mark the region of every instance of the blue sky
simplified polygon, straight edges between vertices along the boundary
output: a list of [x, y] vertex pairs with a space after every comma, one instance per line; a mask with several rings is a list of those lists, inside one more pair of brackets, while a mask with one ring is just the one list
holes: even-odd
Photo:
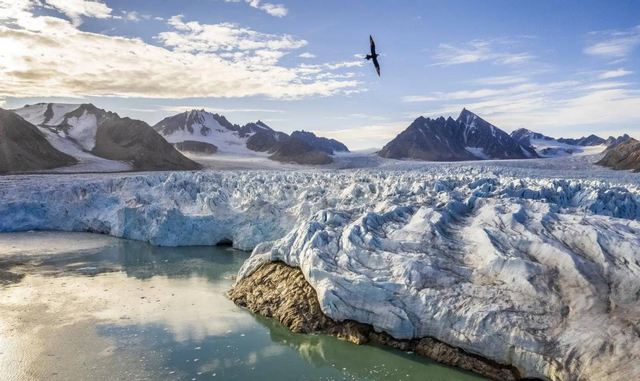
[[[640, 4], [636, 1], [439, 1], [273, 0], [188, 0], [176, 1], [0, 0], [0, 107], [13, 108], [42, 101], [91, 102], [100, 107], [154, 124], [164, 117], [192, 108], [203, 108], [226, 115], [232, 122], [240, 124], [261, 119], [279, 131], [309, 130], [344, 141], [352, 148], [381, 147], [419, 116], [456, 116], [464, 106], [506, 131], [524, 127], [554, 136], [576, 137], [587, 134], [616, 135], [626, 132], [640, 138]], [[368, 51], [368, 35], [373, 34], [381, 54], [382, 77], [378, 78], [371, 64], [360, 57]]]

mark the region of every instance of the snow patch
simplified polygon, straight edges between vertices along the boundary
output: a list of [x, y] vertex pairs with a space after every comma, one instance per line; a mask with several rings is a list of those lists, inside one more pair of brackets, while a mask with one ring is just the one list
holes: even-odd
[[465, 147], [465, 151], [466, 150], [475, 156], [480, 159], [486, 160], [490, 160], [493, 158], [486, 154], [485, 155], [483, 148], [475, 147]]

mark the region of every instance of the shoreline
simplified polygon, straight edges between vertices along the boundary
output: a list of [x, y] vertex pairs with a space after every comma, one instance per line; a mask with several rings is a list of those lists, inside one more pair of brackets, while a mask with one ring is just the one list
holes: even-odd
[[384, 332], [378, 333], [369, 325], [351, 321], [337, 322], [328, 317], [322, 312], [315, 289], [306, 281], [301, 270], [287, 265], [282, 262], [271, 262], [263, 265], [249, 276], [236, 283], [232, 289], [228, 291], [228, 295], [235, 304], [257, 314], [278, 320], [293, 332], [306, 334], [325, 333], [356, 344], [377, 343], [407, 352], [412, 352], [417, 355], [429, 358], [442, 364], [458, 368], [498, 381], [513, 381], [524, 379], [516, 367], [499, 363], [465, 351], [429, 337], [407, 340], [398, 340]]

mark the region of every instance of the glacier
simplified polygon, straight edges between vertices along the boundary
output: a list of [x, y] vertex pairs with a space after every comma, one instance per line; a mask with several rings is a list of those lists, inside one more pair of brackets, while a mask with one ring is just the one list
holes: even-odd
[[316, 291], [324, 313], [335, 320], [356, 320], [400, 339], [430, 337], [501, 363], [515, 365], [523, 376], [548, 380], [623, 380], [640, 378], [640, 235], [640, 177], [624, 173], [608, 175], [607, 181], [598, 180], [588, 171], [568, 171], [554, 178], [534, 161], [525, 169], [512, 164], [463, 164], [437, 165], [401, 163], [383, 168], [279, 172], [266, 171], [191, 172], [60, 176], [51, 175], [9, 176], [0, 179], [0, 231], [58, 230], [95, 232], [167, 246], [212, 245], [231, 240], [235, 248], [254, 251], [239, 273], [240, 280], [268, 261], [280, 261], [300, 269]]

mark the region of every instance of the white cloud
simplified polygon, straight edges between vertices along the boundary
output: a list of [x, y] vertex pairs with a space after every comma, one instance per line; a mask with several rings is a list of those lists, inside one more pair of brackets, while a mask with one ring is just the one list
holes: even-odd
[[597, 42], [593, 41], [584, 49], [584, 53], [591, 55], [604, 57], [611, 59], [619, 59], [614, 62], [620, 62], [631, 54], [640, 44], [640, 26], [637, 26], [628, 30], [618, 31], [592, 32], [590, 35], [593, 40], [601, 40]]
[[598, 76], [598, 79], [607, 79], [620, 77], [633, 74], [635, 72], [631, 71], [628, 71], [622, 68], [619, 68], [621, 69], [610, 71], [608, 71], [603, 73]]
[[496, 51], [496, 45], [509, 45], [514, 42], [498, 39], [491, 40], [476, 40], [466, 43], [459, 47], [449, 44], [439, 44], [439, 52], [433, 56], [438, 61], [431, 66], [448, 66], [489, 61], [495, 64], [512, 65], [519, 65], [529, 62], [535, 57], [528, 53], [515, 53], [500, 51]]
[[[277, 99], [298, 99], [303, 97], [348, 94], [360, 85], [359, 81], [342, 79], [319, 79], [305, 77], [306, 67], [287, 68], [279, 65], [279, 59], [289, 51], [305, 46], [307, 42], [289, 35], [265, 34], [232, 24], [219, 24], [211, 25], [183, 21], [182, 17], [174, 17], [168, 23], [169, 30], [156, 37], [162, 46], [148, 44], [141, 39], [105, 35], [80, 31], [69, 22], [59, 17], [35, 17], [30, 12], [33, 4], [24, 2], [18, 7], [6, 0], [0, 0], [0, 13], [6, 20], [10, 9], [15, 26], [11, 28], [0, 26], [0, 84], [0, 96], [21, 97], [79, 97], [89, 95], [104, 96], [159, 98], [226, 97], [241, 97], [261, 95]], [[328, 72], [353, 65], [348, 62], [318, 65], [312, 69], [317, 73]]]
[[[292, 50], [306, 46], [308, 42], [289, 35], [277, 35], [260, 33], [247, 28], [243, 28], [231, 23], [213, 24], [207, 24], [203, 25], [194, 21], [184, 23], [182, 14], [170, 18], [167, 23], [176, 30], [160, 33], [158, 38], [165, 46], [172, 47], [175, 51], [188, 52], [207, 52], [266, 49], [271, 51]], [[241, 54], [236, 56], [240, 58]]]
[[[288, 13], [288, 9], [284, 5], [278, 4], [264, 3], [260, 0], [245, 0], [243, 1], [247, 3], [252, 7], [258, 9], [262, 10], [273, 16], [278, 17], [285, 17]], [[224, 0], [226, 2], [241, 2], [244, 0]]]
[[317, 57], [315, 55], [308, 52], [306, 52], [301, 54], [297, 57], [304, 58], [313, 58]]
[[133, 11], [129, 12], [123, 11], [123, 13], [128, 21], [139, 22], [140, 20], [140, 18], [137, 11]]
[[105, 4], [98, 1], [82, 0], [43, 0], [48, 6], [53, 8], [70, 18], [75, 26], [79, 26], [82, 22], [82, 16], [102, 19], [111, 17], [112, 9]]

